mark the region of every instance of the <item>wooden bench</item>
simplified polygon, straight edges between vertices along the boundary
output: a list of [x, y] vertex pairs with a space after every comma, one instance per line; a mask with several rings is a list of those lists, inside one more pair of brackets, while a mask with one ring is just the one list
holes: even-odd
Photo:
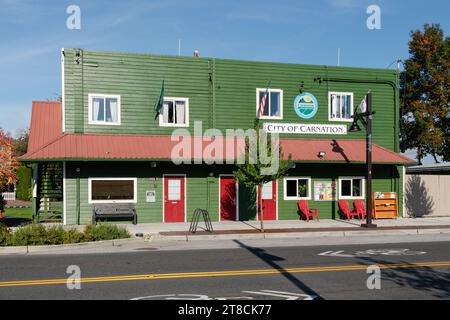
[[109, 219], [107, 218], [116, 219], [132, 219], [134, 225], [138, 224], [137, 223], [137, 216], [135, 206], [134, 204], [117, 204], [111, 203], [113, 204], [93, 204], [93, 212], [92, 223], [95, 225], [98, 219]]

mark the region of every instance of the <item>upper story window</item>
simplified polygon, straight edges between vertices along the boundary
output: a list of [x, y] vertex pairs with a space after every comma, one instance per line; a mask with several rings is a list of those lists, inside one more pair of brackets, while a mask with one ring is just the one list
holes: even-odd
[[339, 177], [339, 198], [344, 200], [361, 199], [365, 199], [365, 179], [362, 177]]
[[121, 115], [120, 96], [116, 95], [90, 94], [88, 95], [89, 101], [89, 124], [104, 125], [120, 125], [121, 121]]
[[353, 93], [339, 92], [329, 92], [329, 121], [352, 121], [353, 111]]
[[[256, 111], [258, 119], [283, 119], [283, 91], [279, 89], [268, 89], [270, 90], [259, 88], [257, 91], [257, 100]], [[266, 97], [266, 92], [268, 93]]]
[[159, 118], [160, 126], [187, 127], [189, 126], [189, 98], [175, 98], [165, 97], [163, 107], [160, 114]]

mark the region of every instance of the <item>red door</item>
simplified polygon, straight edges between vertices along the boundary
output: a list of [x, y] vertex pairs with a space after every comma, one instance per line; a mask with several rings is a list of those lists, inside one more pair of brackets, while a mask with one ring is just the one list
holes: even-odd
[[263, 186], [262, 194], [260, 188], [258, 188], [258, 219], [261, 219], [260, 200], [262, 195], [262, 204], [263, 210], [264, 220], [269, 221], [277, 220], [277, 181], [272, 181]]
[[237, 199], [236, 180], [234, 177], [231, 177], [222, 176], [220, 179], [220, 217], [221, 221], [237, 221], [237, 204], [236, 197]]
[[185, 222], [185, 176], [165, 176], [164, 179], [164, 222], [168, 223], [173, 222]]

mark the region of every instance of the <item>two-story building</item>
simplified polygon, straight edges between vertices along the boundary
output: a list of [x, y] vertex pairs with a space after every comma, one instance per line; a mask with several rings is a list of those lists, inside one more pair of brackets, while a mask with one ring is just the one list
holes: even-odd
[[[215, 129], [225, 135], [227, 130], [252, 128], [256, 116], [268, 132], [280, 133], [283, 154], [292, 156], [295, 166], [283, 180], [267, 184], [259, 194], [263, 198], [264, 220], [298, 220], [297, 201], [301, 199], [309, 200], [310, 207], [319, 208], [320, 218], [339, 218], [337, 200], [365, 199], [365, 155], [366, 149], [365, 132], [349, 133], [353, 113], [367, 92], [372, 91], [375, 115], [373, 122], [373, 192], [397, 192], [402, 211], [404, 166], [415, 162], [399, 154], [399, 113], [398, 76], [395, 70], [353, 68], [258, 62], [191, 57], [178, 57], [141, 54], [101, 52], [66, 48], [62, 52], [62, 103], [33, 103], [29, 151], [21, 160], [38, 164], [62, 163], [64, 224], [91, 223], [93, 205], [100, 203], [133, 203], [136, 209], [139, 223], [189, 221], [196, 207], [208, 209], [213, 221], [259, 219], [257, 212], [257, 193], [241, 184], [233, 176], [235, 166], [231, 160], [209, 164], [195, 156], [210, 152], [209, 143], [221, 141], [226, 152], [226, 139], [200, 139], [206, 130]], [[175, 129], [192, 135], [193, 139], [187, 157], [193, 161], [178, 165], [175, 150], [180, 142], [170, 138]], [[162, 90], [164, 94], [163, 106], [156, 118], [154, 106]], [[39, 175], [35, 174], [36, 182], [39, 188]]]

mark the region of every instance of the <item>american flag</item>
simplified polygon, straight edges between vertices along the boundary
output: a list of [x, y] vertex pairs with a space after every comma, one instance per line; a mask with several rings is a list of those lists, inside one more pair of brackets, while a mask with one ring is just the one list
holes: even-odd
[[264, 111], [266, 104], [269, 92], [270, 82], [262, 98], [261, 99], [258, 115], [258, 117], [260, 117], [264, 115]]

